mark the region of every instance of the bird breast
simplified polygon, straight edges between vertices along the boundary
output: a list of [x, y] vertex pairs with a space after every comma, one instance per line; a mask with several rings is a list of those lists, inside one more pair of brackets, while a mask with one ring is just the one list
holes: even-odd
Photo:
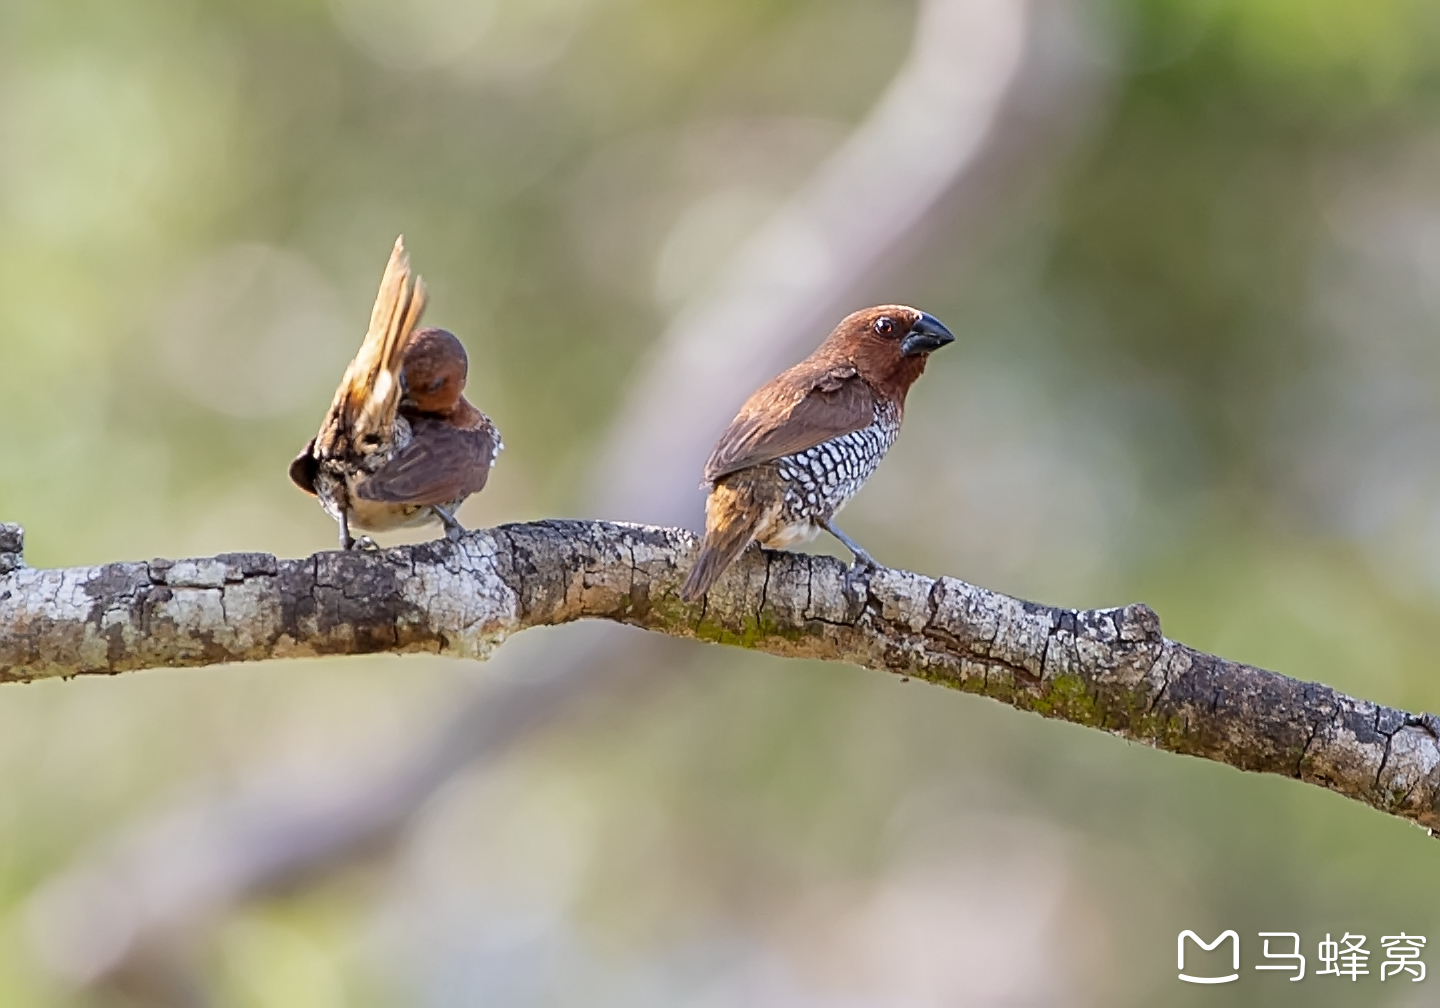
[[776, 460], [777, 472], [785, 488], [784, 514], [788, 517], [821, 520], [830, 519], [856, 494], [872, 474], [895, 441], [899, 428], [899, 411], [891, 404], [883, 402], [876, 407], [876, 420], [867, 427], [828, 440], [808, 449]]

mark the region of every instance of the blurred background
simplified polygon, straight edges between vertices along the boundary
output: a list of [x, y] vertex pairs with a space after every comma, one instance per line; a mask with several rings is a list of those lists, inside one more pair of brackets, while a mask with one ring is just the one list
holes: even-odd
[[[359, 341], [389, 245], [401, 231], [433, 294], [428, 322], [456, 330], [471, 351], [470, 396], [496, 420], [508, 444], [489, 485], [460, 515], [471, 526], [567, 515], [696, 521], [700, 457], [752, 385], [804, 354], [845, 311], [882, 300], [917, 304], [958, 333], [914, 390], [901, 442], [846, 514], [845, 529], [884, 562], [1069, 607], [1148, 601], [1182, 642], [1409, 709], [1440, 709], [1433, 659], [1440, 598], [1440, 8], [1428, 0], [612, 0], [12, 0], [0, 6], [0, 516], [24, 525], [32, 567], [257, 549], [295, 557], [333, 546], [335, 525], [285, 478]], [[1307, 956], [1329, 934], [1412, 934], [1440, 943], [1440, 847], [1419, 830], [1314, 788], [1167, 754], [879, 673], [573, 627], [527, 633], [488, 665], [388, 656], [130, 675], [0, 688], [0, 1005], [617, 1006], [1422, 1005], [1440, 1003], [1435, 984], [1258, 973], [1259, 931], [1299, 931]], [[385, 823], [317, 844], [285, 871], [225, 869], [283, 847], [265, 824], [375, 790], [405, 794]], [[1175, 980], [1175, 935], [1239, 930], [1247, 972], [1226, 988], [1195, 988]], [[441, 747], [422, 782], [394, 776], [478, 702], [514, 729], [492, 752]], [[534, 682], [564, 682], [568, 702], [500, 718]]]

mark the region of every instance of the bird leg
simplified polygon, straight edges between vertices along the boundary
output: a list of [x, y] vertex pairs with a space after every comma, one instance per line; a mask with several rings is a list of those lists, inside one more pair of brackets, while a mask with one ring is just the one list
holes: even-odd
[[446, 538], [453, 542], [458, 541], [466, 532], [464, 527], [447, 509], [437, 505], [430, 505], [431, 509], [444, 525]]
[[339, 539], [341, 550], [348, 551], [359, 549], [364, 550], [379, 550], [379, 546], [368, 536], [362, 536], [357, 539], [350, 533], [348, 513], [343, 511], [337, 519], [339, 527]]
[[871, 570], [877, 569], [880, 565], [862, 548], [843, 532], [834, 524], [833, 519], [825, 519], [823, 523], [824, 528], [828, 531], [852, 552], [854, 559], [852, 570], [866, 569]]

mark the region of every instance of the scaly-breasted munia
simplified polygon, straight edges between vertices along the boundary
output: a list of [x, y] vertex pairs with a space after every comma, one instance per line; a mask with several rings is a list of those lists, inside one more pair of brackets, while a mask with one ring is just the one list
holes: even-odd
[[775, 550], [805, 542], [827, 529], [853, 553], [857, 567], [876, 567], [875, 561], [835, 525], [834, 517], [870, 477], [899, 434], [907, 391], [923, 371], [930, 352], [953, 341], [951, 332], [933, 316], [909, 307], [886, 304], [847, 315], [813, 354], [754, 392], [716, 444], [703, 470], [708, 493], [705, 532], [699, 555], [680, 593], [689, 602], [704, 594], [752, 540]]
[[356, 545], [350, 530], [385, 531], [440, 520], [452, 540], [464, 531], [452, 513], [466, 497], [482, 489], [502, 444], [494, 424], [462, 396], [469, 362], [459, 339], [443, 329], [414, 330], [427, 301], [423, 281], [411, 273], [402, 238], [397, 240], [383, 276], [366, 336], [343, 378], [318, 434], [293, 461], [288, 472], [295, 485], [318, 497], [325, 510], [338, 522], [342, 550]]

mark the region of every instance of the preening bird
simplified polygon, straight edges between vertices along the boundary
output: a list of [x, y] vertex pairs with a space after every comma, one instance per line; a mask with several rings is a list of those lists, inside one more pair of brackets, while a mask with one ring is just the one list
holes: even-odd
[[825, 528], [854, 554], [856, 568], [876, 568], [875, 560], [836, 526], [833, 518], [862, 487], [896, 439], [901, 425], [907, 391], [924, 370], [929, 353], [955, 340], [949, 330], [933, 316], [906, 306], [886, 305], [860, 310], [846, 317], [808, 358], [771, 380], [748, 399], [717, 442], [704, 469], [704, 486], [708, 487], [705, 533], [698, 557], [680, 593], [689, 602], [705, 594], [751, 541], [777, 550], [810, 541]]
[[412, 274], [402, 238], [397, 239], [381, 281], [367, 334], [354, 360], [349, 364], [318, 434], [293, 461], [288, 472], [295, 485], [317, 497], [324, 508], [337, 522], [342, 550], [356, 546], [351, 529], [380, 532], [439, 521], [452, 541], [465, 531], [453, 514], [466, 497], [483, 489], [502, 443], [491, 420], [463, 397], [468, 365], [464, 347], [454, 335], [442, 329], [415, 330], [427, 301], [423, 279]]

